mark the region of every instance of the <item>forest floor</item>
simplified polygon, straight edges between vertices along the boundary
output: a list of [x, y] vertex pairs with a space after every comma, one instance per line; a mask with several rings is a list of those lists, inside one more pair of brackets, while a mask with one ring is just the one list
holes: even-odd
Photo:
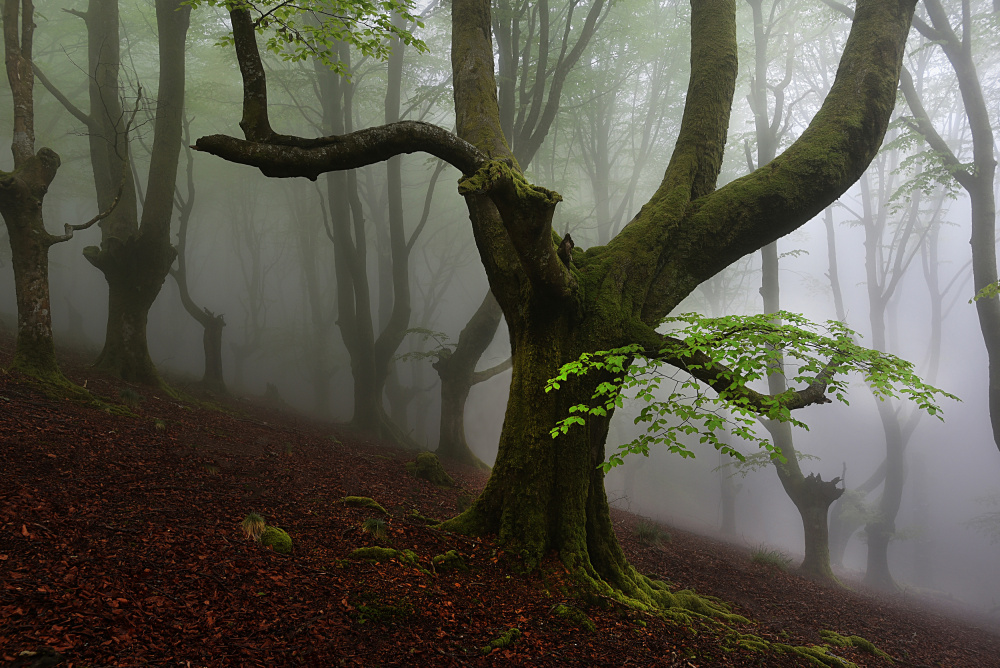
[[[254, 401], [226, 400], [214, 408], [108, 378], [87, 367], [83, 355], [63, 359], [66, 374], [116, 410], [52, 398], [14, 374], [0, 373], [0, 665], [24, 665], [20, 652], [47, 647], [61, 654], [66, 666], [515, 666], [804, 666], [817, 664], [789, 647], [824, 646], [822, 665], [1000, 667], [1000, 625], [912, 597], [827, 587], [751, 559], [749, 550], [666, 526], [658, 542], [636, 526], [643, 519], [614, 510], [614, 520], [626, 553], [641, 571], [669, 582], [673, 587], [721, 597], [752, 623], [729, 625], [698, 618], [687, 624], [580, 595], [555, 557], [525, 577], [489, 539], [472, 539], [436, 530], [427, 519], [454, 516], [486, 483], [483, 472], [446, 465], [458, 487], [442, 488], [412, 477], [404, 466], [416, 453], [380, 446], [339, 426], [314, 422]], [[280, 555], [246, 538], [238, 525], [252, 511], [289, 533], [295, 546], [291, 556]], [[820, 631], [864, 637], [895, 660], [895, 664], [855, 647], [839, 647]], [[399, 557], [378, 563], [350, 556], [354, 549], [373, 546], [399, 549]], [[371, 496], [388, 514], [338, 503], [344, 496]], [[468, 569], [447, 569], [431, 559], [454, 550]], [[385, 536], [379, 539], [361, 528], [366, 519], [383, 519]], [[521, 635], [509, 646], [483, 650], [514, 627]], [[0, 337], [0, 368], [10, 364], [11, 340]], [[575, 621], [557, 613], [561, 603], [587, 615]], [[764, 652], [753, 649], [763, 640], [773, 644]]]

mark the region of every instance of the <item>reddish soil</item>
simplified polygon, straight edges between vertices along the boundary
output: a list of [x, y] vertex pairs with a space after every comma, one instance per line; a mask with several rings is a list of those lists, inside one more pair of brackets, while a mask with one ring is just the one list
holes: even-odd
[[[459, 488], [439, 488], [409, 476], [404, 465], [415, 453], [382, 447], [339, 426], [311, 422], [252, 402], [226, 401], [222, 410], [213, 410], [102, 376], [77, 357], [63, 361], [69, 377], [109, 404], [120, 406], [131, 390], [142, 396], [130, 416], [47, 396], [14, 374], [0, 373], [0, 665], [18, 665], [20, 652], [46, 646], [61, 654], [65, 666], [285, 666], [645, 665], [686, 667], [815, 665], [798, 655], [754, 652], [735, 632], [793, 645], [817, 645], [823, 629], [862, 636], [906, 666], [1000, 667], [1000, 637], [996, 629], [921, 609], [916, 600], [833, 589], [751, 561], [745, 550], [666, 526], [671, 539], [649, 548], [634, 538], [636, 517], [616, 511], [615, 518], [625, 550], [641, 571], [728, 601], [754, 623], [727, 628], [713, 622], [696, 622], [690, 627], [598, 599], [582, 599], [555, 557], [533, 574], [521, 576], [493, 542], [440, 532], [416, 516], [445, 519], [482, 487], [486, 476], [473, 470], [448, 466]], [[292, 556], [281, 556], [245, 538], [238, 525], [251, 510], [288, 531], [295, 543]], [[387, 536], [379, 541], [360, 529], [363, 521], [380, 513], [337, 503], [348, 495], [371, 496], [387, 509]], [[420, 561], [372, 563], [349, 556], [354, 549], [373, 545], [413, 550]], [[552, 612], [560, 602], [584, 610], [597, 629], [589, 632]], [[861, 666], [891, 665], [858, 649], [830, 648], [830, 653]], [[468, 571], [436, 569], [430, 558], [453, 549], [464, 557]], [[523, 633], [515, 643], [483, 655], [482, 648], [515, 626]], [[10, 364], [10, 340], [0, 341], [0, 366]]]

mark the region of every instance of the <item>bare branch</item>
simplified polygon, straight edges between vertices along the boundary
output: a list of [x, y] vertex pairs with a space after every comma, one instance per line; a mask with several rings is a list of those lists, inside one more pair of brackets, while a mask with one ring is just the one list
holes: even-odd
[[212, 135], [199, 138], [193, 148], [222, 158], [229, 161], [256, 167], [264, 174], [271, 177], [305, 177], [311, 180], [326, 172], [353, 169], [380, 162], [404, 153], [426, 152], [454, 166], [466, 174], [472, 174], [486, 163], [486, 156], [471, 144], [438, 126], [417, 121], [401, 121], [396, 123], [360, 130], [343, 135], [313, 139], [276, 137], [268, 142], [241, 140], [227, 135]]
[[474, 373], [472, 377], [472, 385], [478, 384], [504, 372], [512, 367], [513, 358], [511, 356], [502, 362], [494, 366]]
[[[85, 223], [73, 225], [68, 223], [64, 225], [64, 234], [50, 237], [49, 242], [52, 245], [72, 239], [74, 232], [85, 230], [111, 215], [122, 199], [130, 169], [130, 160], [127, 155], [123, 162], [122, 175], [117, 193], [108, 208], [96, 215]], [[134, 107], [124, 129], [125, 134], [127, 135], [138, 113], [142, 98], [142, 89], [139, 88]]]

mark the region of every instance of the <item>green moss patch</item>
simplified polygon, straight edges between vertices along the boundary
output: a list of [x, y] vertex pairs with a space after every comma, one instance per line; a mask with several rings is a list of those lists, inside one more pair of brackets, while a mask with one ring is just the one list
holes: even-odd
[[429, 573], [419, 563], [419, 558], [416, 553], [411, 550], [398, 550], [390, 548], [374, 547], [365, 547], [353, 550], [349, 556], [350, 558], [367, 560], [372, 563], [382, 563], [388, 561], [395, 560], [404, 565], [419, 569], [425, 573]]
[[510, 628], [510, 629], [480, 649], [482, 654], [486, 655], [497, 649], [507, 648], [518, 640], [522, 634], [518, 628]]
[[388, 514], [384, 507], [369, 497], [357, 496], [346, 496], [339, 500], [340, 504], [350, 507], [367, 508], [378, 511], [384, 514]]
[[266, 548], [270, 548], [277, 553], [285, 555], [290, 554], [293, 548], [291, 539], [287, 532], [277, 527], [267, 526], [260, 535], [259, 541], [262, 546]]
[[771, 648], [777, 651], [794, 654], [803, 658], [813, 665], [829, 668], [857, 668], [856, 664], [840, 657], [829, 654], [826, 646], [793, 646], [782, 644], [772, 644]]
[[418, 454], [415, 460], [406, 464], [406, 468], [409, 473], [414, 476], [440, 486], [449, 487], [455, 487], [454, 480], [445, 472], [436, 455], [430, 452], [423, 452]]
[[456, 550], [450, 550], [443, 554], [437, 555], [432, 558], [432, 563], [436, 570], [443, 571], [451, 570], [468, 571], [468, 567], [463, 557]]
[[409, 518], [414, 521], [427, 525], [435, 525], [440, 523], [440, 520], [429, 517], [423, 515], [415, 510], [410, 513]]
[[871, 642], [860, 636], [855, 635], [845, 636], [830, 630], [821, 630], [819, 634], [822, 639], [829, 645], [840, 647], [853, 647], [874, 656], [882, 658], [892, 662], [891, 656], [879, 649]]
[[369, 622], [379, 624], [394, 624], [403, 622], [414, 614], [414, 608], [411, 602], [405, 597], [395, 602], [380, 600], [376, 594], [370, 592], [361, 594], [360, 599], [354, 603], [354, 609], [350, 614], [358, 624], [364, 624]]
[[570, 624], [576, 627], [592, 633], [597, 631], [596, 626], [590, 618], [581, 610], [571, 605], [557, 604], [551, 610], [552, 613], [561, 618]]

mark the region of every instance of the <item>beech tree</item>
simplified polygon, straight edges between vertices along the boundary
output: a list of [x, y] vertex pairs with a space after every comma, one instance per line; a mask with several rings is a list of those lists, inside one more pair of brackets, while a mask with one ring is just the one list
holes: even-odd
[[[860, 0], [836, 79], [821, 109], [800, 137], [766, 166], [717, 189], [737, 74], [735, 0], [694, 0], [691, 15], [691, 72], [681, 127], [660, 187], [638, 213], [607, 245], [581, 249], [562, 242], [552, 229], [552, 215], [562, 196], [526, 180], [503, 132], [497, 99], [489, 0], [452, 0], [452, 68], [456, 118], [456, 133], [428, 124], [404, 121], [325, 138], [303, 138], [276, 133], [269, 124], [265, 76], [256, 43], [254, 22], [246, 3], [231, 3], [231, 20], [244, 86], [243, 139], [218, 134], [198, 139], [196, 149], [256, 168], [267, 176], [317, 178], [320, 174], [381, 162], [397, 154], [424, 151], [451, 163], [463, 173], [458, 190], [465, 197], [480, 256], [508, 326], [513, 356], [513, 375], [497, 459], [487, 487], [469, 509], [442, 527], [470, 534], [495, 533], [506, 551], [533, 569], [548, 552], [557, 551], [565, 566], [598, 591], [645, 605], [672, 605], [682, 602], [662, 584], [643, 577], [629, 564], [615, 537], [604, 487], [605, 442], [613, 410], [554, 440], [549, 431], [575, 405], [589, 398], [608, 375], [595, 373], [571, 379], [560, 393], [544, 391], [563, 363], [587, 352], [632, 344], [659, 351], [670, 340], [655, 330], [663, 318], [704, 279], [809, 221], [860, 177], [881, 144], [894, 104], [903, 51], [914, 8], [914, 0]], [[755, 393], [744, 395], [750, 406], [766, 401], [790, 409], [827, 401], [820, 381], [773, 398]], [[734, 381], [711, 364], [688, 371], [721, 392]]]
[[151, 384], [161, 383], [148, 351], [146, 328], [148, 314], [177, 255], [170, 241], [170, 227], [174, 206], [175, 183], [181, 143], [185, 74], [185, 46], [191, 7], [180, 0], [156, 0], [155, 6], [159, 51], [159, 71], [153, 145], [146, 190], [140, 215], [135, 176], [128, 171], [129, 134], [121, 104], [121, 48], [118, 0], [89, 0], [86, 11], [68, 10], [84, 21], [88, 36], [89, 112], [78, 107], [36, 67], [35, 74], [50, 93], [84, 126], [88, 136], [98, 205], [101, 210], [108, 209], [120, 188], [122, 170], [127, 171], [119, 205], [100, 225], [102, 233], [101, 245], [84, 248], [84, 257], [104, 274], [110, 292], [105, 344], [94, 366], [130, 381]]
[[[14, 111], [12, 144], [13, 170], [9, 172], [0, 171], [0, 209], [8, 234], [12, 257], [18, 315], [16, 347], [12, 367], [49, 382], [68, 384], [57, 364], [53, 340], [47, 252], [52, 245], [71, 239], [74, 231], [85, 229], [110, 215], [122, 193], [109, 192], [106, 212], [81, 225], [65, 225], [63, 235], [53, 235], [46, 230], [43, 215], [43, 201], [61, 163], [56, 151], [44, 147], [35, 152], [34, 85], [32, 54], [34, 35], [34, 7], [32, 3], [6, 0], [3, 6], [2, 21], [6, 71], [11, 90]], [[131, 121], [126, 113], [121, 120], [126, 125]]]
[[[177, 266], [169, 271], [177, 285], [181, 301], [185, 310], [203, 329], [204, 374], [200, 383], [203, 388], [215, 393], [226, 394], [227, 390], [224, 380], [222, 357], [222, 335], [226, 323], [223, 314], [215, 314], [206, 307], [199, 307], [190, 294], [189, 277], [187, 269], [187, 243], [190, 221], [194, 208], [196, 193], [193, 153], [190, 148], [186, 148], [186, 196], [181, 194], [180, 188], [175, 189], [174, 204], [178, 212], [177, 253]], [[184, 136], [186, 144], [190, 144], [189, 132], [190, 120], [184, 119]]]
[[[795, 46], [792, 42], [795, 31], [791, 29], [790, 22], [777, 11], [777, 1], [771, 4], [769, 16], [765, 22], [763, 0], [747, 0], [753, 14], [755, 55], [749, 98], [755, 121], [757, 160], [755, 165], [748, 145], [746, 149], [749, 170], [766, 165], [775, 157], [782, 138], [788, 131], [792, 105], [786, 102], [786, 93], [793, 78]], [[765, 420], [763, 424], [782, 457], [771, 461], [782, 487], [799, 512], [804, 532], [804, 558], [799, 570], [815, 578], [836, 582], [830, 563], [828, 522], [829, 508], [845, 491], [839, 486], [840, 478], [824, 481], [819, 473], [806, 475], [802, 472], [791, 426], [787, 421]], [[762, 282], [760, 293], [763, 299], [764, 312], [772, 314], [780, 311], [779, 255], [776, 241], [766, 245], [761, 251], [762, 263]], [[775, 83], [768, 82], [768, 43], [775, 31], [786, 36], [786, 60], [781, 80]], [[777, 396], [788, 389], [784, 373], [768, 374], [768, 390]], [[772, 108], [769, 101], [769, 90], [774, 100]], [[780, 358], [775, 366], [779, 369], [783, 366]]]

